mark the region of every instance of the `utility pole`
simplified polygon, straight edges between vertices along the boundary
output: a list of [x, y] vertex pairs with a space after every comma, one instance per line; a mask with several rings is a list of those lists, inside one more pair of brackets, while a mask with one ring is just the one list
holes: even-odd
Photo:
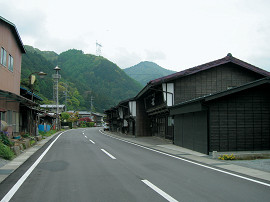
[[90, 111], [92, 115], [93, 106], [93, 102], [94, 98], [95, 97], [91, 96], [91, 108]]
[[67, 110], [67, 105], [68, 91], [68, 86], [65, 82], [65, 87], [66, 87], [64, 92], [65, 98], [65, 113]]
[[59, 71], [62, 69], [57, 66], [53, 69], [56, 71], [56, 74], [53, 74], [53, 78], [55, 82], [53, 83], [55, 84], [54, 88], [56, 91], [56, 96], [55, 94], [56, 102], [56, 129], [57, 131], [60, 130], [59, 123], [60, 123], [59, 120], [59, 107], [58, 92], [58, 84], [60, 77], [61, 79], [61, 74], [60, 76]]

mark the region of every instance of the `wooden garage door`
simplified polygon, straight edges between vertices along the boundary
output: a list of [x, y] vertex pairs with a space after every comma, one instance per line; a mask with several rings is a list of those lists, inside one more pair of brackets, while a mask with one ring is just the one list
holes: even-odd
[[203, 153], [208, 154], [208, 150], [207, 125], [207, 112], [205, 111], [201, 111], [199, 112], [189, 113], [178, 115], [175, 116], [175, 121], [174, 119], [175, 124], [174, 129], [174, 143], [179, 146], [186, 148]]

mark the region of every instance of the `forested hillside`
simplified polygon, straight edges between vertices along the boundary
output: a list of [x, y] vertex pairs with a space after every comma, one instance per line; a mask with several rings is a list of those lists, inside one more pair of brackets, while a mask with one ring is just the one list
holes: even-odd
[[124, 69], [125, 72], [132, 78], [137, 81], [142, 85], [144, 86], [151, 80], [165, 76], [175, 73], [175, 71], [168, 70], [163, 68], [155, 63], [147, 61], [143, 61], [145, 62], [141, 62], [138, 64], [129, 68]]
[[23, 55], [22, 64], [22, 85], [27, 87], [28, 76], [33, 72], [43, 71], [49, 74], [43, 79], [37, 78], [37, 82], [34, 88], [38, 90], [37, 94], [44, 98], [46, 103], [52, 103], [53, 93], [53, 86], [52, 75], [56, 72], [52, 69], [57, 65], [61, 68], [60, 72], [61, 76], [59, 87], [60, 92], [59, 95], [61, 104], [65, 104], [65, 91], [67, 90], [68, 94], [67, 99], [67, 104], [68, 110], [90, 110], [91, 97], [93, 97], [94, 108], [99, 112], [103, 112], [104, 109], [107, 109], [116, 104], [120, 101], [134, 96], [139, 92], [142, 87], [139, 83], [129, 77], [115, 64], [105, 58], [83, 53], [81, 50], [69, 50], [58, 55], [56, 53], [49, 51], [41, 51], [30, 46], [26, 46], [27, 54]]

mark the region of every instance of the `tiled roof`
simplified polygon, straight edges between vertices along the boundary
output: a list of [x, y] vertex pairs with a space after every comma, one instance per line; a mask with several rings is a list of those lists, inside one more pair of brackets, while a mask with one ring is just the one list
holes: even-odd
[[155, 80], [151, 80], [148, 84], [157, 84], [162, 82], [167, 81], [181, 77], [183, 77], [189, 75], [194, 74], [198, 72], [212, 68], [220, 65], [225, 64], [230, 62], [238, 65], [264, 76], [270, 76], [270, 72], [264, 70], [245, 62], [234, 57], [229, 53], [226, 57], [220, 59], [204, 64], [178, 72], [173, 74], [156, 79]]
[[[23, 96], [27, 94], [28, 95], [32, 96], [32, 92], [23, 87], [20, 87], [20, 95]], [[33, 97], [34, 97], [39, 100], [42, 101], [44, 100], [39, 96], [34, 93], [33, 92]]]

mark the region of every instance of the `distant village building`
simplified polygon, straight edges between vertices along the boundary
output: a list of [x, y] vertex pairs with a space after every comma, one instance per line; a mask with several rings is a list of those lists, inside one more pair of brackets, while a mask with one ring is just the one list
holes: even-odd
[[[53, 112], [56, 113], [57, 109], [57, 105], [45, 104], [41, 105], [40, 104], [40, 108], [41, 108], [49, 112]], [[61, 113], [65, 111], [66, 106], [64, 105], [58, 105], [59, 114], [60, 113]]]
[[160, 78], [150, 81], [134, 98], [121, 102], [116, 106], [104, 111], [106, 112], [111, 131], [117, 131], [132, 134], [136, 136], [156, 136], [171, 140], [177, 145], [207, 154], [213, 151], [225, 151], [270, 150], [270, 114], [269, 79], [270, 73], [238, 59], [229, 54], [226, 57]]
[[91, 121], [93, 121], [96, 125], [97, 126], [101, 126], [104, 121], [103, 119], [105, 115], [100, 113], [87, 111], [69, 111], [67, 112], [71, 112], [73, 113], [78, 112], [79, 119], [80, 118], [85, 118], [87, 117], [91, 119]]

